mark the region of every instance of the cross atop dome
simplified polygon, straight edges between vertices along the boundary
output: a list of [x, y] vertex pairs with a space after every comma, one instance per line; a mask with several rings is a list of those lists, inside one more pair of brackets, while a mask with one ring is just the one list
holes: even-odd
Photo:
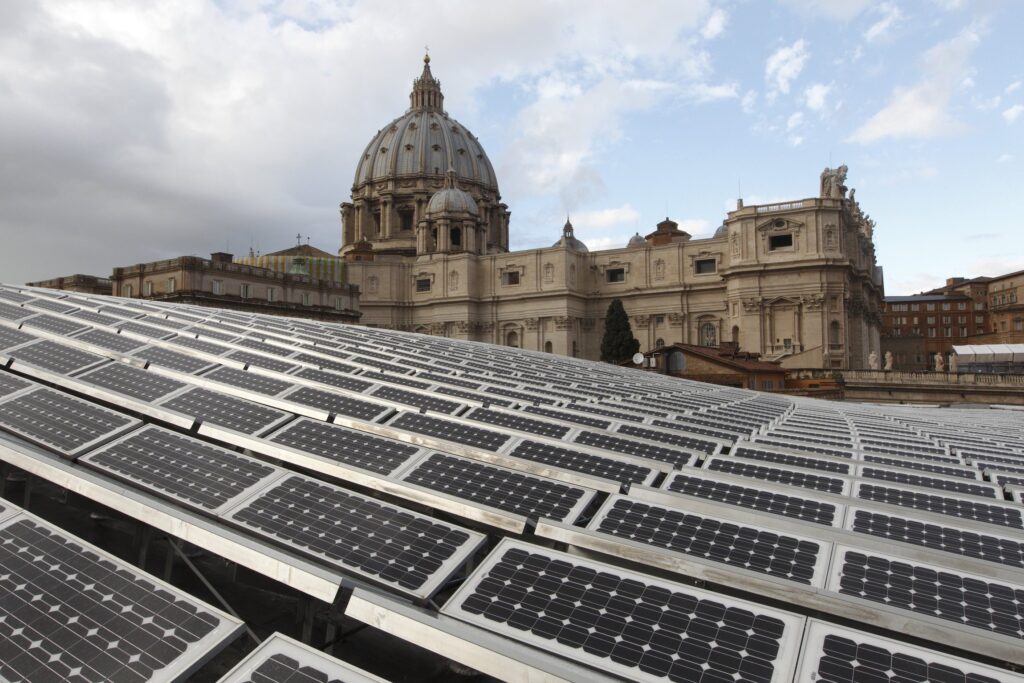
[[412, 110], [443, 111], [443, 95], [441, 91], [441, 83], [432, 74], [430, 67], [430, 60], [429, 49], [428, 47], [423, 59], [423, 70], [420, 76], [414, 80], [412, 92], [410, 94], [410, 104]]

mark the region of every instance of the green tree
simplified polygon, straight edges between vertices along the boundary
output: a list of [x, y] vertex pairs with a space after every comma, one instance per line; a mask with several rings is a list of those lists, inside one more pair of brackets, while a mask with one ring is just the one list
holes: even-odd
[[601, 360], [607, 362], [620, 362], [630, 358], [640, 350], [640, 343], [633, 335], [628, 317], [620, 299], [614, 299], [610, 304], [606, 315], [605, 330], [601, 346]]

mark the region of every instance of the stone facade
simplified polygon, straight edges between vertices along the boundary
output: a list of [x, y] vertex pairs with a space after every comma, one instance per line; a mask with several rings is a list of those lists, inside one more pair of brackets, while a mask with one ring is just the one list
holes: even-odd
[[[626, 248], [590, 252], [574, 235], [569, 221], [553, 247], [508, 253], [508, 210], [501, 202], [490, 165], [483, 152], [470, 133], [416, 96], [431, 75], [427, 66], [414, 86], [411, 110], [393, 124], [392, 138], [422, 118], [460, 131], [446, 149], [453, 162], [438, 161], [424, 170], [415, 138], [405, 150], [412, 160], [390, 159], [394, 143], [380, 145], [380, 132], [360, 159], [350, 203], [342, 204], [342, 254], [347, 256], [349, 281], [361, 288], [362, 323], [597, 359], [606, 311], [612, 299], [621, 298], [643, 349], [674, 343], [714, 346], [727, 340], [788, 367], [866, 367], [869, 352], [878, 351], [882, 287], [881, 269], [876, 266], [872, 233], [874, 225], [845, 187], [846, 167], [822, 172], [818, 196], [774, 205], [736, 206], [712, 238], [695, 240], [668, 218], [644, 238], [634, 238]], [[388, 212], [410, 202], [412, 214], [397, 233]], [[366, 166], [375, 155], [387, 157], [370, 183]], [[453, 190], [468, 194], [477, 205], [475, 211]], [[430, 192], [448, 193], [435, 203]], [[468, 153], [476, 165], [463, 164]], [[458, 227], [458, 243], [451, 235]]]

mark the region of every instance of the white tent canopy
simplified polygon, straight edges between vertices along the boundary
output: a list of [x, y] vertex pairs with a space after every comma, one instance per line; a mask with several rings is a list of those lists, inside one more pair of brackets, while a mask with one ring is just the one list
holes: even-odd
[[961, 363], [1024, 363], [1024, 344], [994, 344], [992, 345], [967, 345], [953, 346], [953, 350]]

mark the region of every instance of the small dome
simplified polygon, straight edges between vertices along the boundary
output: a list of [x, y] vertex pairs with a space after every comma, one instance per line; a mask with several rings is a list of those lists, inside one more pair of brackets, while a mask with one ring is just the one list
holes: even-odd
[[425, 210], [427, 217], [434, 218], [444, 215], [468, 215], [477, 216], [479, 212], [476, 202], [469, 193], [457, 187], [455, 169], [449, 169], [444, 187], [432, 195]]
[[568, 217], [563, 229], [562, 237], [551, 247], [563, 247], [585, 253], [590, 252], [585, 244], [574, 236], [574, 229]]
[[724, 223], [714, 232], [714, 238], [720, 238], [728, 236], [728, 227]]
[[646, 239], [637, 232], [630, 239], [628, 243], [627, 248], [640, 248], [646, 246], [647, 242]]

